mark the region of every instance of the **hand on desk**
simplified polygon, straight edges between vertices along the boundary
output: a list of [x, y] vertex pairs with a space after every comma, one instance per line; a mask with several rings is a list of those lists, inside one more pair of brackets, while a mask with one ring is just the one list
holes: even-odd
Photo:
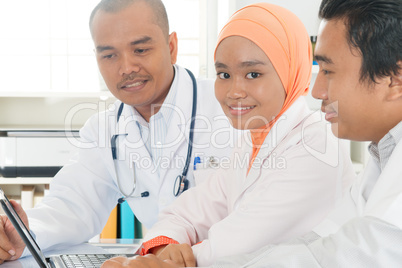
[[[6, 215], [0, 215], [0, 264], [7, 260], [15, 260], [19, 258], [22, 254], [25, 247], [25, 244], [12, 224]], [[11, 203], [21, 219], [24, 223], [29, 230], [28, 220], [27, 216], [25, 212], [19, 204], [15, 200], [10, 200]]]
[[149, 254], [145, 256], [138, 256], [130, 258], [122, 257], [117, 257], [110, 259], [104, 263], [101, 267], [102, 268], [120, 268], [127, 267], [148, 268], [176, 268], [181, 267], [170, 260], [167, 260], [163, 261], [154, 255], [153, 254]]
[[160, 247], [153, 251], [151, 251], [155, 254], [149, 254], [145, 256], [138, 256], [131, 258], [119, 257], [113, 258], [105, 262], [102, 266], [102, 268], [112, 268], [129, 267], [152, 268], [166, 268], [189, 267], [196, 267], [196, 262], [190, 245], [184, 244], [177, 245], [173, 244], [168, 245]]
[[152, 251], [152, 253], [162, 260], [171, 260], [173, 261], [181, 267], [195, 267], [196, 263], [194, 255], [191, 246], [187, 244], [168, 244], [170, 245], [160, 247], [155, 250]]

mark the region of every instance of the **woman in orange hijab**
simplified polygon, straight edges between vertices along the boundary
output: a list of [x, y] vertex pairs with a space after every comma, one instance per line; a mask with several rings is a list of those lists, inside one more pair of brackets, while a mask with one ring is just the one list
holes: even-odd
[[229, 168], [222, 168], [216, 174], [185, 193], [160, 214], [160, 219], [146, 235], [141, 253], [154, 253], [161, 259], [171, 259], [184, 266], [194, 266], [196, 261], [199, 266], [210, 265], [219, 257], [255, 251], [264, 245], [279, 243], [302, 235], [320, 223], [341, 197], [342, 191], [355, 176], [349, 156], [338, 151], [338, 144], [331, 131], [326, 131], [326, 124], [317, 113], [312, 113], [301, 96], [306, 94], [310, 85], [312, 63], [311, 46], [308, 34], [301, 21], [289, 11], [276, 5], [262, 3], [248, 6], [235, 13], [221, 31], [215, 53], [215, 65], [217, 73], [215, 93], [225, 113], [235, 128], [249, 130], [239, 142], [239, 147], [234, 149]]

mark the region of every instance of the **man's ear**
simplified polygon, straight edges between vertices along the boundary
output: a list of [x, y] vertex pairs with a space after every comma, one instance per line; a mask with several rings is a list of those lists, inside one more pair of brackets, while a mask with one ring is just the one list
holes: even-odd
[[169, 44], [169, 48], [171, 57], [171, 63], [174, 64], [175, 64], [177, 60], [178, 48], [178, 40], [176, 32], [172, 32], [169, 36], [169, 41], [168, 39]]
[[[402, 100], [402, 68], [400, 70], [398, 74], [395, 74], [391, 75], [390, 79], [389, 88], [390, 90], [388, 95], [387, 98], [388, 101], [394, 101], [399, 99]], [[402, 63], [402, 62], [398, 62], [398, 66], [402, 67]]]

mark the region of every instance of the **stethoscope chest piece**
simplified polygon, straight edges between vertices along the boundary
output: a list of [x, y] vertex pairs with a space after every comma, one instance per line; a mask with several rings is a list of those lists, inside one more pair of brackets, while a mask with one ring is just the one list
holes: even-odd
[[174, 196], [178, 196], [182, 193], [188, 189], [189, 185], [189, 181], [182, 175], [178, 175], [176, 178], [173, 189], [173, 192]]

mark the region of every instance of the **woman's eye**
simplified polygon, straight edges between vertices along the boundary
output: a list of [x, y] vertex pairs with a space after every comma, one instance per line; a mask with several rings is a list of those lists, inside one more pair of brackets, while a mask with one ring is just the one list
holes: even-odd
[[249, 79], [254, 79], [260, 76], [260, 74], [255, 72], [251, 72], [249, 73], [245, 76]]
[[222, 72], [217, 74], [220, 79], [226, 79], [230, 78], [230, 75], [227, 73]]

